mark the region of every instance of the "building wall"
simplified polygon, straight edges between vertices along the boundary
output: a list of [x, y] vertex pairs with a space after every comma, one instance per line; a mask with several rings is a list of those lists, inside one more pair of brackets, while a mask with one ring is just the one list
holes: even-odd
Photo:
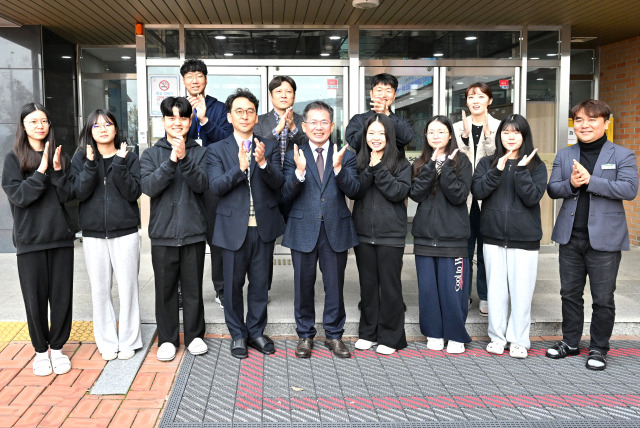
[[[612, 109], [614, 117], [614, 142], [635, 151], [637, 163], [640, 167], [640, 36], [628, 39], [601, 47], [600, 56], [600, 100], [609, 104]], [[633, 201], [625, 201], [625, 205], [630, 236], [631, 245], [640, 245], [640, 198], [636, 197]]]

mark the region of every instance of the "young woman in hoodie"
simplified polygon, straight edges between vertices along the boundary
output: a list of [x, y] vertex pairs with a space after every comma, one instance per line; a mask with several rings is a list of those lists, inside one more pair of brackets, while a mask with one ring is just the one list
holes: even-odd
[[361, 312], [359, 328], [359, 339], [355, 345], [356, 349], [365, 350], [377, 345], [376, 352], [388, 355], [407, 346], [404, 325], [404, 305], [402, 293], [401, 272], [407, 228], [407, 210], [404, 202], [411, 186], [411, 166], [397, 147], [393, 122], [386, 115], [372, 115], [365, 122], [362, 145], [357, 157], [357, 166], [359, 174], [360, 188], [354, 199], [353, 219], [360, 244], [354, 248], [359, 275], [361, 295]]
[[507, 344], [510, 343], [510, 355], [515, 358], [526, 358], [530, 347], [529, 333], [531, 320], [530, 314], [531, 304], [537, 276], [538, 254], [542, 233], [540, 211], [540, 201], [546, 190], [547, 170], [534, 148], [530, 126], [524, 117], [514, 113], [503, 119], [499, 125], [495, 140], [496, 150], [493, 155], [481, 159], [475, 170], [472, 187], [473, 196], [482, 202], [481, 232], [484, 240], [484, 256], [487, 274], [488, 287], [489, 320], [488, 333], [491, 340], [486, 349], [489, 353], [502, 354]]
[[[13, 219], [13, 240], [16, 250], [19, 279], [25, 305], [29, 333], [36, 355], [33, 361], [33, 373], [38, 376], [46, 376], [52, 373], [61, 374], [69, 372], [71, 368], [70, 360], [62, 352], [62, 348], [69, 338], [72, 321], [73, 268], [74, 252], [74, 234], [69, 216], [64, 205], [75, 198], [69, 158], [61, 152], [62, 146], [57, 146], [48, 111], [41, 105], [34, 102], [22, 106], [14, 147], [6, 156], [2, 176], [2, 186], [9, 200]], [[51, 325], [49, 326], [49, 308]]]
[[[80, 135], [79, 149], [72, 159], [76, 195], [79, 202], [79, 221], [83, 236], [83, 249], [92, 292], [94, 333], [97, 346], [104, 360], [130, 359], [142, 345], [138, 295], [138, 279], [140, 256], [140, 241], [138, 230], [140, 215], [137, 201], [141, 194], [140, 165], [136, 154], [127, 152], [126, 143], [120, 141], [119, 130], [116, 120], [111, 112], [104, 110], [96, 110], [89, 114]], [[114, 272], [117, 281], [120, 309], [118, 329], [111, 296]]]
[[413, 166], [413, 182], [409, 195], [418, 205], [412, 228], [419, 293], [419, 316], [421, 332], [427, 337], [427, 348], [434, 350], [442, 350], [447, 339], [447, 353], [462, 353], [466, 350], [464, 344], [471, 341], [465, 327], [468, 310], [470, 275], [467, 241], [470, 233], [469, 218], [466, 202], [470, 191], [472, 175], [472, 166], [467, 156], [459, 152], [451, 122], [446, 116], [434, 116], [427, 123], [425, 130], [425, 144], [421, 155]]

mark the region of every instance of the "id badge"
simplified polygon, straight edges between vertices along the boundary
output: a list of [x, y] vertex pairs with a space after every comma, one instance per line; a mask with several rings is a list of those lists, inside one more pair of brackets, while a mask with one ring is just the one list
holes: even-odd
[[197, 142], [201, 147], [202, 145], [203, 144], [201, 139], [199, 138], [195, 139], [196, 143]]
[[616, 164], [602, 164], [601, 167], [604, 170], [615, 170], [616, 168]]

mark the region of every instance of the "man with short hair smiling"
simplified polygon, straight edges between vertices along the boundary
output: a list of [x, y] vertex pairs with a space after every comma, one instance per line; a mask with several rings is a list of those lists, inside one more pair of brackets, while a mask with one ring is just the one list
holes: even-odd
[[[207, 77], [208, 72], [206, 64], [202, 60], [196, 59], [187, 59], [180, 68], [180, 73], [183, 78], [183, 82], [188, 93], [188, 99], [194, 110], [192, 121], [188, 136], [204, 147], [208, 146], [229, 136], [234, 131], [231, 125], [227, 120], [227, 109], [224, 104], [213, 97], [204, 93], [208, 82]], [[222, 308], [224, 297], [224, 282], [222, 269], [222, 258], [220, 249], [211, 244], [215, 220], [218, 197], [209, 190], [205, 194], [205, 206], [207, 214], [207, 240], [210, 244], [211, 254], [211, 264], [212, 280], [216, 294], [216, 301]]]
[[371, 110], [364, 113], [354, 115], [349, 122], [345, 132], [345, 138], [348, 144], [358, 152], [361, 146], [364, 129], [364, 125], [369, 116], [376, 114], [383, 114], [387, 116], [392, 120], [396, 134], [396, 143], [400, 151], [404, 154], [404, 147], [411, 142], [415, 134], [414, 130], [409, 121], [405, 117], [399, 116], [390, 111], [390, 107], [396, 97], [398, 85], [398, 81], [396, 77], [387, 73], [382, 73], [372, 77], [370, 93], [371, 103]]
[[[253, 131], [258, 119], [257, 113], [258, 101], [248, 89], [238, 89], [226, 99], [228, 121], [233, 125], [234, 133], [225, 139], [207, 148], [208, 174], [211, 190], [220, 197], [212, 243], [222, 249], [225, 303], [224, 308], [226, 324], [232, 337], [231, 355], [240, 359], [248, 358], [248, 345], [265, 354], [272, 354], [276, 351], [273, 341], [263, 333], [267, 323], [268, 277], [275, 241], [284, 232], [284, 223], [277, 205], [277, 196], [284, 181], [281, 169], [280, 152], [277, 142], [257, 136]], [[245, 322], [242, 290], [246, 276], [249, 281], [247, 292], [247, 314]]]
[[347, 206], [345, 196], [353, 199], [359, 188], [355, 155], [347, 149], [347, 144], [340, 150], [329, 139], [335, 125], [333, 121], [333, 109], [324, 102], [316, 101], [306, 106], [303, 115], [303, 129], [310, 141], [299, 148], [295, 145], [293, 150], [286, 154], [284, 167], [285, 183], [282, 189], [283, 198], [293, 201], [284, 236], [282, 245], [291, 249], [292, 260], [294, 268], [294, 312], [299, 340], [294, 354], [300, 358], [310, 358], [313, 345], [313, 339], [316, 335], [314, 293], [317, 264], [319, 260], [325, 291], [325, 301], [323, 321], [326, 337], [325, 344], [337, 357], [348, 358], [352, 355], [341, 339], [346, 318], [343, 294], [344, 278], [348, 249], [359, 244], [350, 210]]
[[622, 250], [629, 250], [629, 238], [623, 200], [634, 200], [638, 191], [638, 171], [634, 152], [607, 140], [606, 131], [611, 113], [609, 106], [601, 101], [587, 100], [575, 106], [570, 113], [573, 120], [578, 143], [557, 152], [547, 190], [550, 197], [563, 200], [551, 238], [559, 244], [559, 263], [561, 287], [563, 339], [547, 350], [546, 357], [557, 359], [578, 354], [584, 319], [583, 295], [587, 275], [593, 301], [590, 334], [589, 354], [586, 363], [586, 369], [601, 370], [606, 369], [606, 357], [615, 320], [614, 294]]
[[183, 316], [185, 344], [192, 355], [206, 354], [207, 347], [203, 340], [205, 330], [202, 288], [206, 235], [205, 212], [203, 194], [208, 189], [205, 149], [187, 135], [191, 121], [192, 107], [186, 98], [167, 97], [161, 102], [162, 120], [167, 136], [157, 141], [154, 146], [144, 151], [141, 156], [141, 181], [142, 191], [151, 198], [149, 233], [155, 281], [156, 315], [159, 347], [156, 358], [161, 361], [174, 360], [179, 341], [180, 325], [178, 303], [178, 280], [182, 286], [184, 311]]

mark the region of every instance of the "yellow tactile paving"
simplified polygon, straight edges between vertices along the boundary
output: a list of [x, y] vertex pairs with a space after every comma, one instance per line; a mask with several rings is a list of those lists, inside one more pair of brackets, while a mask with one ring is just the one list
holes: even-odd
[[[73, 321], [69, 340], [74, 341], [90, 342], [95, 341], [93, 333], [93, 323], [90, 321]], [[26, 323], [12, 323], [21, 325], [17, 332], [13, 334], [13, 337], [6, 339], [2, 336], [0, 336], [0, 341], [30, 341], [30, 337]], [[0, 329], [2, 324], [13, 324], [11, 323], [0, 323]]]
[[26, 326], [26, 322], [0, 322], [0, 342], [8, 342], [12, 341], [22, 328]]
[[0, 351], [1, 353], [3, 349], [7, 346], [9, 342], [0, 342]]

